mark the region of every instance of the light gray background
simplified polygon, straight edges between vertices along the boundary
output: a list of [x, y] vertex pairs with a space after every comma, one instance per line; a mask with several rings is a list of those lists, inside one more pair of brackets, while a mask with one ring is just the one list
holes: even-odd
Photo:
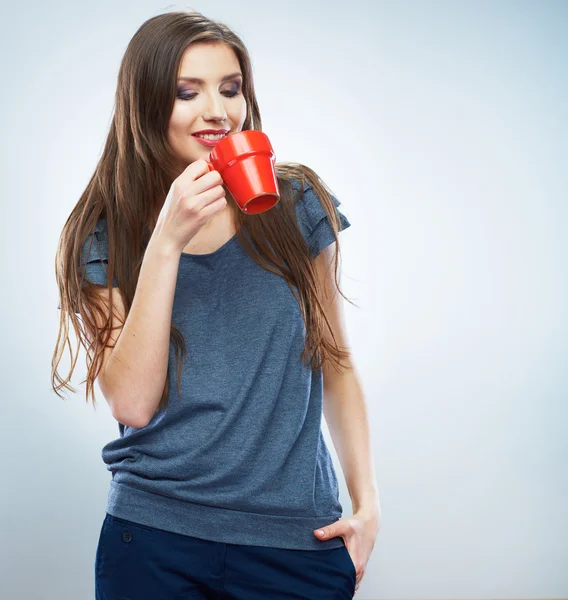
[[[356, 598], [556, 598], [568, 596], [566, 301], [568, 2], [370, 2], [289, 1], [284, 3], [211, 1], [189, 5], [136, 1], [1, 4], [3, 285], [2, 304], [2, 394], [1, 597], [10, 600], [73, 600], [94, 598], [93, 564], [110, 478], [100, 456], [101, 447], [119, 433], [100, 391], [97, 412], [85, 403], [84, 352], [72, 381], [79, 391], [64, 402], [50, 390], [50, 370], [59, 317], [53, 258], [61, 227], [92, 174], [108, 130], [119, 64], [129, 39], [145, 19], [165, 11], [192, 7], [235, 28], [250, 49], [265, 132], [270, 136], [279, 161], [294, 160], [313, 167], [337, 195], [354, 226], [343, 234], [343, 288], [361, 308], [346, 304], [348, 328], [369, 406], [383, 517], [381, 531]], [[330, 445], [341, 484], [341, 500], [348, 515], [351, 506], [337, 457]]]

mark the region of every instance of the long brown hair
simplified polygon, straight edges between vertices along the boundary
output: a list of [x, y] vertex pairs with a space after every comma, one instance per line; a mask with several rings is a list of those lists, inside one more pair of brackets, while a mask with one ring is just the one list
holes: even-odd
[[[251, 59], [241, 39], [224, 24], [210, 19], [195, 11], [177, 11], [154, 16], [142, 24], [128, 45], [119, 70], [114, 113], [102, 155], [92, 177], [64, 225], [59, 241], [55, 261], [55, 271], [60, 297], [60, 325], [57, 343], [52, 360], [52, 386], [56, 393], [62, 388], [75, 391], [69, 384], [79, 353], [74, 358], [69, 338], [68, 316], [79, 341], [87, 349], [87, 403], [90, 394], [95, 408], [93, 385], [102, 366], [103, 354], [111, 333], [112, 296], [110, 296], [110, 314], [102, 329], [97, 329], [94, 314], [105, 315], [103, 300], [94, 291], [95, 284], [86, 285], [79, 264], [83, 243], [96, 226], [99, 217], [106, 217], [108, 241], [107, 288], [111, 288], [116, 277], [127, 315], [131, 307], [144, 254], [147, 223], [154, 225], [160, 208], [156, 199], [164, 199], [179, 170], [167, 141], [166, 134], [176, 95], [176, 79], [182, 55], [191, 43], [225, 43], [236, 53], [243, 75], [243, 93], [248, 107], [242, 130], [262, 130], [260, 113], [254, 89]], [[293, 206], [297, 200], [292, 183], [293, 179], [314, 190], [326, 212], [335, 237], [334, 276], [339, 293], [352, 304], [339, 288], [338, 269], [340, 221], [331, 194], [324, 183], [313, 170], [301, 163], [275, 163], [279, 186], [280, 202], [268, 212], [249, 216], [233, 208], [238, 227], [237, 238], [249, 256], [264, 268], [286, 279], [299, 304], [306, 329], [306, 342], [301, 357], [305, 364], [310, 353], [312, 369], [320, 369], [329, 358], [341, 369], [341, 360], [349, 358], [350, 353], [324, 338], [325, 328], [331, 329], [322, 307], [323, 291], [319, 286], [314, 262], [296, 220]], [[185, 340], [179, 330], [172, 324], [171, 334], [178, 362], [177, 388], [180, 394], [181, 363], [186, 354]], [[71, 368], [66, 380], [60, 378], [57, 369], [66, 343], [71, 351]], [[166, 408], [170, 382], [168, 374], [158, 410]], [[225, 186], [228, 205], [235, 204]]]

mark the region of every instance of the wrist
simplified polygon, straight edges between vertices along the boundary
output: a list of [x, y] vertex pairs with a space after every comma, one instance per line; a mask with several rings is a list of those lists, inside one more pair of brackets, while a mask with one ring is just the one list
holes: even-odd
[[178, 261], [181, 257], [182, 252], [179, 248], [175, 248], [172, 244], [158, 235], [155, 230], [150, 239], [147, 246], [146, 251], [155, 255], [166, 261]]
[[353, 506], [353, 513], [363, 516], [367, 518], [376, 518], [380, 520], [381, 514], [381, 510], [379, 504], [364, 504], [366, 505]]
[[380, 510], [379, 494], [377, 489], [373, 488], [365, 493], [354, 498], [352, 498], [352, 507], [353, 513], [357, 513], [371, 517], [376, 516], [380, 519], [381, 508]]

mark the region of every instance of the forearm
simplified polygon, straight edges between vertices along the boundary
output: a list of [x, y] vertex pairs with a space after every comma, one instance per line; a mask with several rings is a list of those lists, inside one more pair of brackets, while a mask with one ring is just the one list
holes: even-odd
[[362, 512], [372, 515], [380, 516], [380, 505], [367, 409], [362, 387], [355, 368], [324, 382], [324, 396], [323, 413], [341, 465], [353, 507], [353, 512]]

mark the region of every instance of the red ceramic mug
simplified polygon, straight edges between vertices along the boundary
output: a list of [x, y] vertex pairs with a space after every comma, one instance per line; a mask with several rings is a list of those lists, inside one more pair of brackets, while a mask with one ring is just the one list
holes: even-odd
[[274, 166], [275, 162], [275, 154], [268, 138], [265, 133], [255, 130], [245, 130], [225, 136], [213, 148], [209, 157], [208, 166], [210, 171], [217, 170], [240, 209], [246, 214], [256, 214], [264, 212], [276, 205], [280, 199], [278, 183]]

